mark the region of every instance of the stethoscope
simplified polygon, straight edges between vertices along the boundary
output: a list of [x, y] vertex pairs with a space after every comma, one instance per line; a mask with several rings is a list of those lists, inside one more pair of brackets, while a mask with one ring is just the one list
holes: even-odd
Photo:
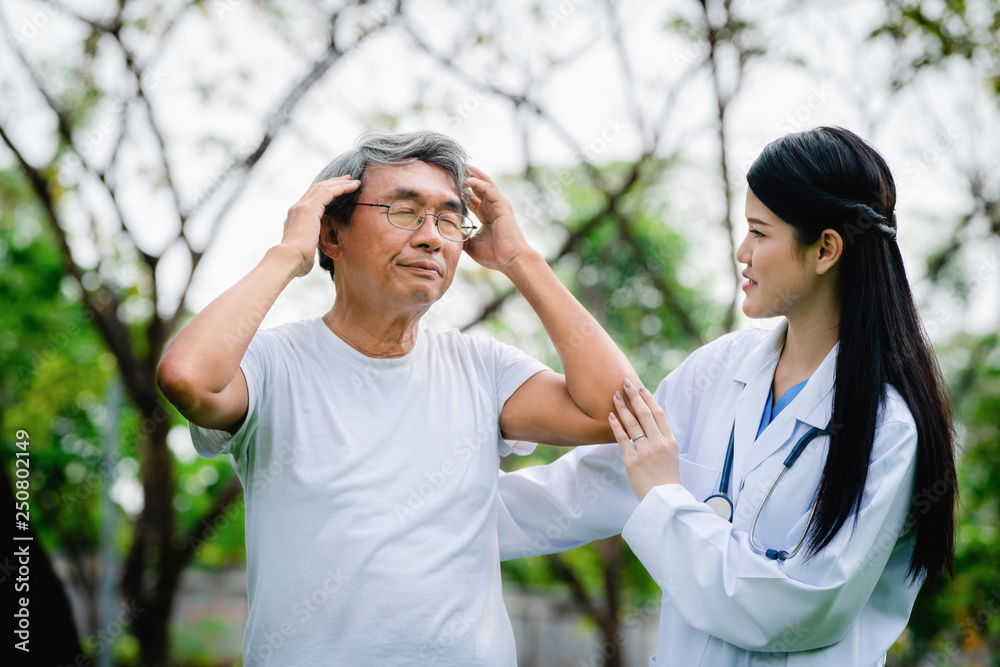
[[[751, 546], [771, 560], [785, 560], [795, 555], [803, 543], [812, 523], [815, 510], [815, 501], [811, 509], [808, 522], [796, 545], [789, 551], [783, 550], [767, 549], [757, 543], [755, 536], [755, 528], [763, 507], [775, 486], [786, 470], [790, 469], [811, 441], [818, 436], [829, 435], [827, 430], [814, 426], [798, 440], [769, 487], [757, 509], [750, 527], [749, 538]], [[731, 433], [724, 463], [724, 467], [718, 493], [709, 496], [704, 501], [716, 514], [732, 523], [734, 507], [728, 493], [732, 473], [734, 453], [735, 422]]]

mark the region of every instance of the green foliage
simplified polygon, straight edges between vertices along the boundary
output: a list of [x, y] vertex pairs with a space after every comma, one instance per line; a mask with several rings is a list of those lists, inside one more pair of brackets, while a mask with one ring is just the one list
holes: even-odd
[[[652, 159], [644, 164], [636, 181], [611, 211], [587, 170], [543, 171], [539, 176], [543, 190], [570, 210], [562, 224], [568, 237], [576, 240], [572, 250], [553, 264], [558, 275], [626, 353], [643, 381], [652, 389], [700, 343], [708, 330], [723, 319], [724, 308], [707, 296], [709, 289], [697, 279], [689, 284], [679, 279], [682, 272], [693, 275], [686, 238], [668, 224], [671, 209], [657, 183], [662, 183], [672, 165]], [[603, 182], [619, 184], [628, 177], [632, 164], [611, 164], [600, 169], [599, 177]], [[553, 353], [545, 361], [556, 368], [560, 363]], [[539, 327], [533, 336], [542, 340], [546, 335]], [[498, 322], [491, 322], [491, 326], [504, 326]]]
[[[893, 650], [898, 663], [947, 665], [988, 664], [1000, 667], [1000, 468], [995, 464], [1000, 457], [1000, 336], [996, 332], [977, 338], [962, 335], [941, 348], [941, 355], [950, 355], [962, 360], [950, 383], [961, 443], [958, 476], [960, 499], [954, 579], [940, 579], [925, 586], [918, 597], [906, 634]], [[965, 62], [976, 68], [1000, 103], [1000, 0], [946, 0], [940, 3], [923, 0], [895, 0], [887, 4], [887, 18], [873, 37], [894, 39], [902, 52], [912, 57], [902, 70], [902, 83], [917, 76], [923, 69], [944, 67], [953, 62]], [[947, 287], [961, 298], [967, 297], [968, 287], [963, 265], [946, 263], [957, 258], [953, 247], [928, 258], [931, 281]], [[991, 203], [979, 204], [990, 216]]]
[[[102, 443], [107, 422], [106, 389], [117, 368], [79, 297], [79, 286], [66, 274], [60, 251], [23, 179], [15, 170], [0, 171], [0, 290], [5, 296], [4, 308], [0, 310], [0, 424], [6, 434], [23, 428], [30, 434], [32, 502], [31, 523], [48, 551], [72, 560], [89, 558], [97, 550], [103, 488], [110, 483], [130, 487], [133, 497], [139, 497], [140, 446], [144, 431], [141, 414], [127, 401], [123, 401], [119, 416], [117, 449], [109, 462], [103, 459]], [[177, 485], [175, 503], [181, 528], [191, 528], [210, 508], [211, 499], [235, 474], [225, 457], [211, 461], [192, 456], [175, 462]], [[243, 504], [239, 501], [219, 519], [214, 530], [196, 552], [197, 563], [214, 568], [244, 562]], [[128, 506], [131, 516], [117, 505], [119, 522], [114, 545], [119, 558], [123, 557], [131, 542], [135, 506]], [[0, 456], [9, 475], [12, 438], [6, 438]], [[182, 426], [187, 423], [171, 408], [171, 422]], [[135, 335], [144, 321], [130, 325]]]
[[[182, 533], [188, 533], [194, 529], [197, 522], [212, 508], [213, 500], [231, 481], [234, 475], [228, 455], [206, 460], [199, 456], [190, 460], [176, 462], [179, 482], [174, 504], [178, 512]], [[243, 566], [246, 562], [244, 501], [241, 495], [212, 523], [211, 528], [204, 539], [195, 542], [195, 565], [209, 569]]]
[[1000, 666], [1000, 507], [1000, 468], [996, 463], [1000, 458], [1000, 349], [997, 333], [973, 341], [963, 336], [949, 347], [971, 351], [970, 364], [952, 383], [956, 414], [962, 428], [962, 449], [959, 470], [960, 503], [954, 579], [935, 582], [921, 591], [909, 627], [912, 658], [930, 653], [952, 661], [943, 664], [964, 664], [952, 660], [962, 648], [974, 654], [993, 656], [991, 665]]
[[224, 645], [227, 635], [231, 634], [235, 620], [207, 608], [194, 623], [180, 625], [172, 634], [172, 655], [176, 664], [188, 667], [220, 667], [228, 662], [220, 662], [220, 645]]
[[900, 44], [913, 46], [905, 52], [914, 56], [907, 66], [912, 75], [925, 67], [939, 67], [952, 58], [975, 62], [984, 70], [986, 82], [994, 94], [1000, 96], [1000, 0], [949, 0], [930, 2], [926, 0], [893, 0], [887, 3], [888, 15], [885, 23], [874, 32], [875, 37], [887, 36]]
[[[700, 335], [723, 317], [723, 309], [709, 299], [699, 285], [684, 285], [677, 276], [685, 267], [686, 241], [669, 223], [670, 208], [652, 184], [662, 182], [669, 165], [651, 161], [631, 189], [611, 210], [585, 170], [545, 171], [538, 175], [544, 191], [557, 199], [570, 211], [564, 222], [566, 235], [579, 241], [554, 266], [561, 279], [622, 348], [647, 386], [654, 387], [698, 345], [680, 318], [691, 318]], [[623, 608], [641, 608], [652, 600], [658, 606], [658, 589], [647, 572], [619, 537], [577, 548], [558, 557], [592, 600], [602, 600], [607, 596], [605, 573], [609, 567], [618, 567], [619, 585]], [[551, 557], [533, 557], [503, 563], [504, 578], [528, 589], [557, 591], [567, 596], [571, 590]], [[565, 449], [541, 445], [528, 457], [508, 457], [503, 466], [515, 468], [548, 463], [565, 453]], [[622, 182], [632, 165], [613, 164], [602, 168], [599, 177], [607, 183]], [[518, 336], [545, 339], [545, 332], [539, 328], [531, 334], [519, 328]], [[546, 361], [554, 367], [559, 367], [554, 352]], [[498, 329], [507, 318], [501, 317], [490, 325]]]
[[[96, 542], [96, 504], [90, 484], [95, 460], [99, 462], [99, 427], [104, 414], [100, 401], [110, 368], [95, 331], [65, 277], [61, 255], [39, 220], [40, 214], [17, 172], [1, 171], [0, 176], [0, 289], [6, 297], [0, 320], [0, 421], [6, 434], [22, 428], [30, 434], [32, 502], [32, 524], [46, 547], [57, 550], [92, 550]], [[9, 440], [5, 438], [3, 457], [9, 467]]]

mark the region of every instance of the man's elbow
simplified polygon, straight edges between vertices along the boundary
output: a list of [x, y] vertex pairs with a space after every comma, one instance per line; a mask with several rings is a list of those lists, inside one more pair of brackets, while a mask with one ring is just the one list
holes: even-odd
[[157, 385], [165, 397], [183, 414], [191, 409], [196, 402], [196, 394], [190, 372], [185, 371], [183, 365], [172, 359], [168, 353], [160, 361], [156, 370], [156, 379]]

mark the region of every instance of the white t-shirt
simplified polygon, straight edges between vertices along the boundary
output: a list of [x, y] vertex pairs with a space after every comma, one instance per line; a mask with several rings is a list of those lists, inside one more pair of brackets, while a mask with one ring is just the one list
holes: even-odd
[[514, 639], [501, 595], [495, 503], [499, 457], [513, 451], [499, 434], [498, 418], [504, 404], [523, 382], [546, 367], [509, 345], [452, 331], [440, 334], [421, 330], [413, 350], [398, 359], [370, 359], [347, 345], [318, 318], [258, 332], [241, 362], [250, 395], [246, 421], [235, 435], [190, 426], [196, 449], [206, 457], [229, 453], [245, 491], [249, 613], [244, 639], [244, 664], [248, 667], [287, 665], [493, 665], [510, 667], [516, 664]]

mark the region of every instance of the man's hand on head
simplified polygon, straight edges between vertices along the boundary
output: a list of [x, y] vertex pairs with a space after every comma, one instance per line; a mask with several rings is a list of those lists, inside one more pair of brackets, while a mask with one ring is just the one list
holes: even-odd
[[501, 193], [491, 178], [479, 169], [469, 165], [468, 169], [471, 175], [466, 181], [470, 194], [470, 207], [482, 225], [482, 229], [465, 243], [464, 249], [474, 260], [485, 267], [506, 273], [523, 256], [534, 251], [527, 242], [516, 219], [511, 204]]
[[321, 230], [321, 222], [326, 206], [337, 197], [357, 190], [361, 182], [353, 179], [349, 174], [322, 181], [311, 186], [295, 205], [289, 208], [285, 222], [281, 244], [295, 250], [301, 257], [301, 265], [296, 273], [298, 277], [308, 274], [314, 263]]

